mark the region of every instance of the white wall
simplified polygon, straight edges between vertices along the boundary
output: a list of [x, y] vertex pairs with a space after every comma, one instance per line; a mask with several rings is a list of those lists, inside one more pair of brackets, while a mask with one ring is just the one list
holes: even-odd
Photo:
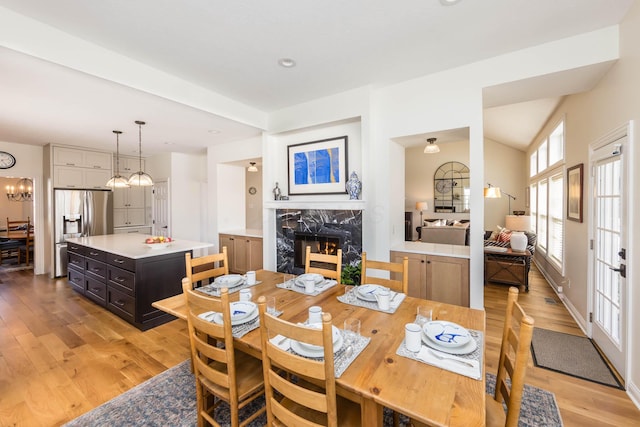
[[172, 238], [200, 241], [205, 241], [206, 214], [207, 176], [205, 171], [206, 165], [206, 158], [205, 154], [195, 155], [190, 155], [178, 153], [171, 153], [171, 176], [170, 183], [171, 205], [171, 222]]
[[[484, 154], [485, 179], [484, 186], [489, 183], [514, 196], [516, 200], [510, 199], [511, 210], [523, 210], [528, 214], [530, 209], [525, 207], [525, 191], [528, 181], [528, 157], [524, 151], [518, 150], [485, 137]], [[508, 212], [509, 206], [509, 199], [504, 193], [500, 199], [484, 199], [485, 218], [484, 225], [484, 230], [495, 230], [497, 225], [505, 227], [505, 216]]]
[[[263, 209], [262, 205], [263, 193], [262, 177], [261, 173], [262, 167], [260, 166], [258, 172], [247, 172], [245, 177], [246, 181], [245, 197], [246, 199], [246, 223], [245, 225], [247, 229], [262, 230], [263, 224]], [[253, 187], [256, 189], [256, 193], [252, 195], [248, 191], [249, 187]]]
[[[34, 258], [35, 262], [34, 267], [34, 274], [45, 274], [45, 266], [50, 263], [45, 263], [45, 249], [44, 244], [45, 228], [50, 221], [50, 219], [44, 217], [43, 195], [47, 185], [43, 181], [43, 147], [24, 144], [19, 144], [0, 141], [0, 151], [5, 151], [11, 153], [16, 159], [16, 165], [9, 169], [0, 169], [0, 177], [29, 177], [33, 179], [34, 183], [34, 202], [31, 204], [35, 211], [35, 215], [33, 215], [35, 239]], [[1, 197], [7, 197], [1, 194]], [[0, 190], [4, 190], [3, 186]]]

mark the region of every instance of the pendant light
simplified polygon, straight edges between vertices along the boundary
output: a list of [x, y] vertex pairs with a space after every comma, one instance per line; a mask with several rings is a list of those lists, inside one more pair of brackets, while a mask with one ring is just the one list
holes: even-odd
[[141, 129], [142, 125], [146, 125], [144, 121], [134, 121], [139, 127], [139, 171], [134, 173], [129, 177], [128, 184], [131, 186], [153, 186], [153, 180], [149, 174], [145, 173], [142, 169], [141, 143]]
[[112, 188], [125, 188], [130, 186], [126, 178], [120, 175], [119, 170], [119, 135], [123, 132], [118, 130], [113, 130], [113, 133], [116, 134], [117, 141], [116, 158], [116, 167], [115, 174], [111, 178], [105, 185]]
[[429, 143], [424, 149], [424, 153], [431, 154], [440, 152], [440, 151], [439, 147], [435, 144], [434, 143], [436, 140], [436, 138], [428, 138], [427, 141]]

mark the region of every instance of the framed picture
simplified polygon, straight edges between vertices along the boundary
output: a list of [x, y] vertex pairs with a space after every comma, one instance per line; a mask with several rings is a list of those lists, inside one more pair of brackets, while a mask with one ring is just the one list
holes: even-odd
[[303, 143], [288, 146], [288, 185], [289, 195], [338, 194], [346, 194], [347, 168], [347, 154], [348, 136], [339, 137]]
[[583, 222], [583, 165], [582, 163], [567, 169], [567, 219], [579, 222]]

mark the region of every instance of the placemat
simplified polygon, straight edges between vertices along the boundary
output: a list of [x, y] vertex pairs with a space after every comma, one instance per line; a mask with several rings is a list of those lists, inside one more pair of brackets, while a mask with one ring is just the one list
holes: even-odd
[[[241, 338], [249, 332], [260, 327], [260, 318], [259, 316], [250, 321], [237, 325], [232, 325], [232, 334], [234, 338]], [[277, 310], [274, 313], [275, 316], [278, 317], [284, 312]], [[218, 314], [215, 312], [211, 311], [209, 313]], [[202, 313], [200, 316], [205, 313]]]
[[377, 302], [371, 302], [363, 300], [354, 295], [353, 301], [348, 301], [346, 296], [344, 294], [337, 297], [340, 302], [351, 305], [362, 307], [387, 313], [395, 313], [400, 304], [404, 301], [406, 295], [402, 293], [391, 291], [391, 295], [390, 310], [384, 310], [380, 309]]
[[[406, 349], [404, 340], [397, 349], [396, 354], [405, 357], [438, 367], [462, 375], [475, 379], [480, 380], [482, 375], [483, 347], [483, 334], [479, 331], [469, 329], [470, 334], [476, 342], [477, 346], [473, 352], [462, 355], [456, 355], [445, 353], [434, 347], [429, 345], [422, 339], [422, 350], [417, 354]], [[424, 358], [425, 347], [432, 348], [437, 351], [444, 357], [459, 358], [478, 362], [476, 368], [471, 368], [450, 360], [440, 360], [434, 357]]]
[[[371, 339], [370, 337], [365, 337], [361, 335], [357, 335], [354, 340], [351, 346], [352, 350], [350, 355], [347, 355], [347, 349], [348, 347], [345, 343], [342, 348], [334, 354], [334, 367], [335, 377], [338, 378], [343, 374], [350, 365], [366, 347], [369, 343]], [[313, 360], [323, 360], [323, 357], [315, 358], [302, 355], [292, 350], [290, 346], [290, 339], [287, 338], [281, 335], [277, 335], [269, 340], [283, 350], [301, 357]], [[343, 340], [346, 340], [345, 332], [343, 330], [339, 330], [342, 336]]]
[[[220, 286], [214, 283], [196, 288], [193, 289], [211, 296], [218, 297], [220, 296], [220, 290], [225, 286]], [[228, 293], [231, 294], [239, 291], [243, 289], [255, 286], [263, 282], [257, 281], [253, 285], [247, 284], [245, 280], [242, 285], [236, 286], [237, 287], [228, 288]]]
[[275, 285], [278, 288], [291, 290], [295, 292], [310, 296], [316, 296], [330, 288], [337, 285], [337, 280], [325, 280], [321, 286], [316, 286], [314, 293], [306, 293], [304, 287], [297, 286], [293, 283], [295, 279], [291, 279], [283, 283]]

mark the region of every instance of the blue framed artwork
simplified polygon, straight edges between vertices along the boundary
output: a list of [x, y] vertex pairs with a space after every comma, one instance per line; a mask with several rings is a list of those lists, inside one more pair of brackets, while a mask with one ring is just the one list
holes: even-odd
[[347, 168], [347, 150], [348, 136], [339, 137], [303, 143], [288, 146], [288, 171], [289, 195], [322, 194], [343, 194], [347, 192], [345, 186], [347, 178], [346, 174]]

